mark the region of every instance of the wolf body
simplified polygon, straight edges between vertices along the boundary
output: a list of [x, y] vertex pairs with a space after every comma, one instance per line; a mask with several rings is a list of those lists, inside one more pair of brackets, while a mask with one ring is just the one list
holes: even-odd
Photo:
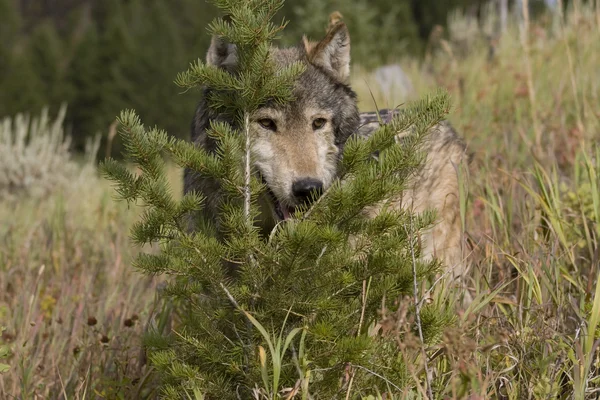
[[[453, 280], [460, 282], [468, 270], [463, 247], [463, 229], [460, 212], [461, 181], [459, 177], [468, 162], [465, 144], [448, 121], [443, 121], [433, 127], [424, 140], [423, 149], [427, 156], [422, 166], [409, 183], [408, 189], [386, 202], [388, 207], [406, 209], [416, 213], [432, 210], [436, 211], [437, 220], [432, 228], [422, 233], [421, 239], [422, 249], [421, 254], [424, 261], [434, 257], [440, 259]], [[361, 113], [361, 125], [357, 135], [366, 138], [384, 123], [389, 122], [400, 110], [381, 110], [377, 112]], [[371, 208], [368, 212], [372, 217], [381, 211], [381, 206]], [[397, 136], [398, 140], [411, 132], [401, 132]]]
[[[255, 169], [262, 177], [268, 189], [260, 202], [261, 211], [260, 223], [267, 234], [280, 221], [289, 218], [294, 208], [326, 190], [337, 177], [338, 162], [347, 139], [354, 134], [369, 135], [379, 124], [372, 114], [363, 114], [362, 119], [357, 107], [356, 95], [348, 84], [350, 73], [350, 39], [346, 25], [338, 20], [331, 23], [324, 39], [319, 42], [309, 42], [305, 37], [301, 46], [283, 49], [273, 48], [270, 55], [280, 67], [299, 61], [305, 64], [306, 69], [296, 82], [293, 92], [295, 100], [283, 106], [265, 105], [250, 116], [251, 149]], [[459, 211], [459, 189], [456, 168], [463, 159], [465, 147], [448, 123], [442, 123], [433, 128], [427, 143], [428, 158], [420, 173], [414, 177], [411, 188], [390, 201], [394, 207], [409, 208], [419, 212], [429, 209], [436, 209], [440, 220], [423, 238], [422, 256], [426, 258], [439, 257], [451, 271], [454, 277], [462, 276], [464, 269]], [[206, 197], [204, 219], [212, 221], [219, 232], [217, 216], [222, 195], [217, 181], [186, 169], [184, 181], [184, 191], [198, 191]], [[192, 142], [210, 152], [216, 151], [216, 142], [206, 133], [212, 121], [223, 120], [223, 116], [217, 114], [208, 107], [205, 94], [197, 109], [192, 124]], [[234, 74], [237, 58], [235, 47], [218, 38], [213, 38], [206, 62]], [[380, 209], [376, 207], [368, 211], [374, 216]]]

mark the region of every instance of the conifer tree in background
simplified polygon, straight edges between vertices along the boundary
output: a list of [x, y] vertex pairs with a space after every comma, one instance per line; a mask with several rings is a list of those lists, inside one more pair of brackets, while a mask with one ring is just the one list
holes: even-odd
[[[134, 243], [159, 243], [161, 253], [139, 254], [134, 266], [146, 274], [166, 274], [171, 277], [165, 292], [177, 306], [177, 323], [171, 334], [150, 333], [145, 340], [151, 361], [159, 373], [164, 397], [221, 399], [332, 398], [349, 392], [352, 398], [387, 392], [397, 393], [408, 382], [405, 361], [398, 349], [398, 341], [409, 335], [414, 326], [403, 332], [378, 325], [381, 310], [400, 310], [410, 314], [411, 305], [397, 300], [413, 293], [413, 277], [424, 281], [436, 271], [436, 262], [418, 263], [419, 250], [415, 232], [431, 224], [432, 215], [416, 216], [389, 210], [370, 220], [361, 211], [400, 191], [423, 160], [418, 147], [429, 127], [441, 120], [449, 107], [447, 95], [441, 94], [422, 100], [367, 139], [352, 138], [347, 142], [341, 164], [342, 177], [308, 210], [299, 210], [293, 219], [280, 223], [266, 240], [252, 223], [258, 212], [256, 201], [264, 186], [251, 169], [248, 116], [266, 101], [285, 102], [291, 100], [294, 81], [304, 70], [301, 62], [279, 70], [269, 57], [270, 43], [284, 27], [269, 22], [282, 6], [283, 0], [214, 0], [230, 19], [217, 18], [210, 26], [210, 32], [237, 46], [238, 66], [235, 76], [199, 61], [177, 77], [177, 84], [186, 88], [198, 86], [211, 88], [209, 104], [234, 123], [213, 123], [211, 134], [219, 145], [215, 156], [186, 141], [175, 139], [157, 128], [147, 130], [133, 111], [122, 111], [119, 121], [127, 158], [138, 167], [139, 175], [112, 159], [102, 165], [103, 174], [115, 182], [119, 199], [142, 203], [146, 210], [131, 231]], [[191, 192], [176, 200], [170, 188], [165, 169], [165, 155], [181, 166], [218, 179], [225, 193], [219, 217], [226, 235], [218, 240], [210, 231], [187, 232], [186, 219], [203, 207], [203, 197]], [[434, 341], [449, 322], [450, 314], [431, 305], [422, 310], [421, 320], [425, 341]], [[414, 134], [397, 144], [395, 133], [411, 128]], [[236, 264], [234, 273], [225, 265]]]
[[[187, 111], [195, 105], [197, 99], [189, 93], [181, 96], [177, 87], [165, 80], [163, 76], [173, 76], [206, 49], [210, 38], [203, 34], [206, 26], [216, 14], [215, 7], [203, 0], [56, 0], [50, 1], [0, 0], [0, 117], [11, 116], [21, 112], [37, 114], [46, 105], [53, 114], [63, 102], [69, 104], [65, 122], [76, 150], [83, 151], [86, 139], [99, 133], [106, 134], [117, 113], [125, 107], [134, 107], [147, 124], [160, 126], [176, 137], [185, 137], [189, 124]], [[389, 62], [400, 62], [404, 56], [420, 54], [434, 24], [445, 24], [447, 13], [457, 8], [469, 9], [483, 0], [451, 0], [444, 2], [425, 0], [288, 0], [277, 16], [294, 19], [281, 38], [287, 44], [298, 44], [302, 33], [314, 38], [322, 35], [329, 14], [336, 10], [341, 12], [347, 22], [353, 41], [353, 59], [357, 66], [373, 68]], [[113, 154], [119, 154], [122, 147], [118, 139], [113, 144]]]
[[44, 93], [47, 104], [50, 108], [52, 113], [58, 112], [61, 104], [71, 97], [71, 90], [70, 83], [67, 79], [67, 69], [64, 60], [66, 51], [64, 42], [60, 38], [54, 27], [51, 23], [47, 22], [35, 27], [28, 47], [29, 61], [32, 65], [38, 66], [35, 70], [38, 79], [41, 84], [40, 91]]
[[373, 0], [355, 0], [351, 1], [341, 0], [296, 0], [286, 2], [286, 16], [293, 18], [283, 39], [286, 43], [294, 45], [303, 34], [313, 38], [320, 38], [328, 21], [329, 14], [335, 10], [339, 11], [347, 23], [350, 35], [353, 39], [352, 47], [353, 57], [362, 67], [374, 68], [390, 62], [398, 62], [401, 58], [411, 54], [418, 54], [422, 46], [418, 36], [418, 23], [412, 17], [412, 12], [409, 2], [403, 1]]
[[23, 41], [19, 34], [22, 27], [22, 19], [13, 0], [0, 0], [0, 116], [6, 116], [25, 111], [40, 111], [45, 102], [42, 87], [41, 79], [36, 72], [32, 62], [32, 58], [29, 51], [18, 52], [14, 49], [23, 45]]
[[0, 43], [0, 60], [4, 60], [0, 65], [0, 85], [2, 84], [3, 77], [9, 72], [7, 60], [11, 60], [12, 47], [12, 43], [17, 40], [20, 26], [20, 19], [17, 11], [12, 1], [10, 0], [0, 0], [0, 38], [4, 38]]

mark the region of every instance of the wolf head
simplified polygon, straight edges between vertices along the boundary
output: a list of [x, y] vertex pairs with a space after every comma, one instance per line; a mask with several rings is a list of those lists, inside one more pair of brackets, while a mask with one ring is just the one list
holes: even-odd
[[[271, 55], [277, 66], [282, 67], [298, 61], [305, 63], [306, 69], [296, 82], [293, 90], [294, 100], [284, 105], [268, 104], [257, 109], [250, 117], [253, 161], [256, 169], [268, 187], [270, 208], [275, 220], [288, 219], [294, 208], [315, 198], [331, 185], [337, 174], [337, 165], [344, 145], [349, 136], [358, 130], [359, 114], [356, 103], [356, 95], [348, 85], [350, 70], [350, 39], [346, 25], [340, 21], [330, 26], [324, 39], [319, 42], [310, 42], [304, 38], [301, 46], [283, 49], [272, 48]], [[206, 57], [208, 63], [233, 73], [237, 64], [236, 47], [215, 36]]]

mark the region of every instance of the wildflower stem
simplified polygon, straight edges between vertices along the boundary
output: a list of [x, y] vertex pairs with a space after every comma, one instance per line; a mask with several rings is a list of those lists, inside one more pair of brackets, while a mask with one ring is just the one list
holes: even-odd
[[[423, 333], [420, 315], [421, 305], [418, 294], [418, 284], [417, 277], [416, 260], [412, 236], [409, 241], [412, 260], [413, 274], [413, 289], [415, 309], [417, 327], [421, 344], [421, 349], [424, 362], [424, 367], [426, 376], [427, 388], [427, 395], [429, 400], [433, 399], [430, 371], [428, 364], [428, 357], [426, 353], [425, 348]], [[410, 225], [410, 232], [406, 232], [410, 237], [413, 233], [413, 218], [411, 215]]]

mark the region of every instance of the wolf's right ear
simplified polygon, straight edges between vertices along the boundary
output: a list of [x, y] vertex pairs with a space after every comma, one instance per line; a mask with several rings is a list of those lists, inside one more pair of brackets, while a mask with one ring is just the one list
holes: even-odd
[[318, 43], [312, 43], [305, 39], [304, 44], [309, 62], [326, 70], [336, 77], [340, 82], [347, 82], [350, 75], [350, 39], [348, 29], [343, 21], [337, 20], [332, 23], [331, 21], [325, 38]]
[[207, 64], [226, 69], [230, 69], [236, 65], [237, 61], [237, 53], [236, 46], [227, 42], [222, 37], [212, 36], [211, 43], [206, 58]]

